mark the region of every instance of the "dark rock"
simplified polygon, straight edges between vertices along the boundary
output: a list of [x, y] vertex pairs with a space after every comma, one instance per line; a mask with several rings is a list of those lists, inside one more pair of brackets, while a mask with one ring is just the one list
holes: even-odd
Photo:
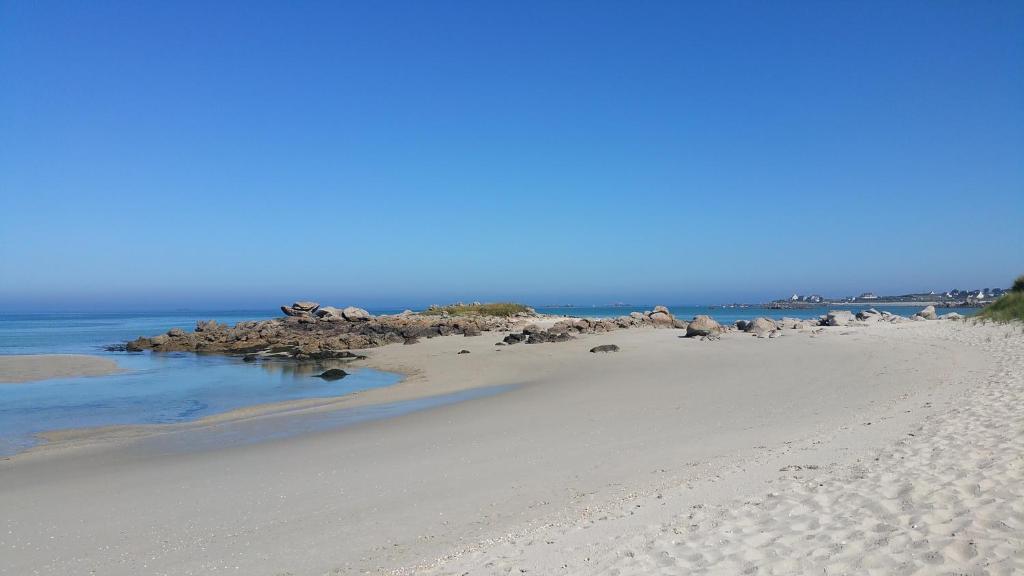
[[502, 340], [507, 344], [516, 344], [525, 341], [527, 337], [524, 333], [510, 333]]
[[469, 350], [463, 349], [456, 354], [469, 354], [470, 352]]
[[592, 353], [597, 353], [601, 352], [605, 353], [610, 352], [617, 352], [621, 349], [617, 345], [611, 344], [601, 345], [591, 348], [590, 351]]
[[335, 369], [329, 369], [318, 375], [322, 379], [330, 381], [341, 379], [348, 375], [348, 373], [341, 369], [333, 368]]

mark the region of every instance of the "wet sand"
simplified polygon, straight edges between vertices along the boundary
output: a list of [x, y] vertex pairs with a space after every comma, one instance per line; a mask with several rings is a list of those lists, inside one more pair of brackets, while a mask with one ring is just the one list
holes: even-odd
[[[406, 381], [329, 403], [254, 414], [250, 422], [280, 425], [341, 406], [369, 406], [480, 387], [513, 385], [501, 393], [393, 418], [255, 444], [186, 451], [164, 451], [154, 436], [113, 437], [59, 450], [34, 451], [0, 462], [0, 507], [5, 513], [0, 574], [206, 574], [220, 572], [278, 575], [384, 573], [559, 574], [679, 572], [757, 568], [756, 573], [817, 571], [829, 566], [865, 573], [893, 568], [872, 554], [909, 546], [893, 562], [906, 569], [941, 556], [944, 569], [1020, 561], [1020, 487], [1021, 336], [1006, 337], [995, 328], [939, 321], [787, 332], [782, 338], [762, 339], [732, 332], [716, 343], [681, 338], [675, 330], [637, 329], [589, 336], [563, 343], [495, 347], [500, 335], [441, 338], [372, 350], [364, 365], [407, 373]], [[974, 545], [922, 536], [914, 524], [942, 531], [953, 520], [964, 526]], [[599, 344], [618, 344], [622, 352], [597, 356], [586, 351]], [[860, 512], [893, 516], [846, 520]], [[210, 433], [225, 423], [208, 423]]]
[[20, 383], [39, 380], [70, 377], [107, 375], [120, 371], [116, 362], [108, 359], [94, 356], [80, 355], [46, 354], [48, 355], [0, 355], [0, 384]]

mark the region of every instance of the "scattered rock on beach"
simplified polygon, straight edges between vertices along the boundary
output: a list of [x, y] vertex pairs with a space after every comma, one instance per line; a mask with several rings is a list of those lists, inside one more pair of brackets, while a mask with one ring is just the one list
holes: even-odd
[[325, 371], [317, 376], [318, 377], [330, 381], [341, 379], [348, 375], [348, 373], [341, 369], [334, 368]]
[[609, 344], [605, 345], [601, 345], [591, 348], [590, 351], [592, 353], [602, 353], [617, 352], [621, 349], [617, 345], [613, 344]]
[[929, 305], [916, 314], [926, 320], [933, 320], [937, 319], [936, 309], [933, 305]]
[[469, 350], [463, 349], [456, 354], [469, 354], [470, 352]]
[[746, 324], [744, 331], [748, 333], [753, 333], [758, 335], [767, 334], [778, 329], [776, 322], [764, 317], [759, 317]]
[[686, 331], [686, 337], [703, 336], [716, 336], [724, 331], [724, 328], [716, 321], [709, 316], [705, 315], [697, 315], [688, 325]]
[[848, 326], [855, 318], [852, 312], [844, 310], [835, 310], [829, 312], [826, 316], [826, 325], [831, 326]]

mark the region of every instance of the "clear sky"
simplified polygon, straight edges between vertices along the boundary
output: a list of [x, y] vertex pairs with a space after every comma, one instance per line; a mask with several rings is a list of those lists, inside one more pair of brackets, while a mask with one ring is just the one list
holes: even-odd
[[770, 299], [796, 292], [833, 295], [1008, 286], [1024, 269], [1024, 2], [700, 2], [330, 2], [10, 1], [0, 9], [0, 308], [252, 307], [308, 298], [339, 304], [414, 305], [458, 299], [693, 304]]

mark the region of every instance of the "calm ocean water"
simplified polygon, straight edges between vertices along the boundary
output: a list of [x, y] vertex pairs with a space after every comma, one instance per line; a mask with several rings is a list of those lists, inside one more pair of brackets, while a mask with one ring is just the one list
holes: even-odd
[[[126, 372], [107, 376], [59, 379], [0, 386], [0, 454], [12, 454], [38, 443], [34, 435], [49, 430], [128, 424], [160, 424], [186, 421], [251, 405], [306, 398], [331, 397], [395, 383], [401, 376], [368, 369], [352, 370], [352, 375], [332, 383], [312, 376], [333, 365], [264, 362], [250, 365], [237, 358], [188, 354], [118, 353], [105, 351], [103, 347], [145, 335], [157, 335], [175, 327], [191, 330], [198, 320], [214, 319], [227, 324], [280, 316], [277, 310], [251, 310], [247, 311], [193, 311], [121, 314], [103, 313], [0, 314], [0, 354], [44, 354], [63, 353], [92, 354], [113, 358]], [[811, 318], [827, 312], [825, 308], [798, 310], [773, 310], [757, 308], [670, 306], [674, 315], [687, 319], [699, 314], [708, 314], [724, 324], [760, 316]], [[654, 308], [650, 305], [633, 307], [537, 307], [538, 312], [583, 317], [613, 317]], [[389, 410], [396, 413], [429, 407], [430, 402], [411, 402]], [[918, 307], [889, 307], [895, 313], [909, 315]], [[942, 309], [968, 315], [975, 309]], [[377, 310], [375, 314], [400, 312], [396, 309]], [[863, 306], [845, 308], [859, 311]], [[458, 396], [444, 401], [459, 401]]]
[[[840, 310], [849, 310], [856, 312], [871, 307], [861, 304], [851, 306], [839, 305], [827, 307], [782, 310], [753, 306], [736, 307], [716, 306], [668, 306], [673, 315], [688, 320], [697, 315], [708, 315], [723, 324], [731, 324], [738, 320], [748, 320], [763, 316], [773, 319], [780, 319], [784, 317], [804, 319], [818, 317], [833, 309]], [[627, 315], [634, 311], [648, 311], [654, 308], [652, 304], [642, 306], [582, 306], [560, 307], [537, 307], [536, 310], [541, 313], [583, 317], [602, 318]], [[924, 307], [915, 304], [914, 306], [876, 306], [880, 310], [887, 310], [895, 314], [910, 316]], [[940, 308], [938, 313], [957, 312], [963, 315], [969, 315], [976, 312], [977, 308]]]

